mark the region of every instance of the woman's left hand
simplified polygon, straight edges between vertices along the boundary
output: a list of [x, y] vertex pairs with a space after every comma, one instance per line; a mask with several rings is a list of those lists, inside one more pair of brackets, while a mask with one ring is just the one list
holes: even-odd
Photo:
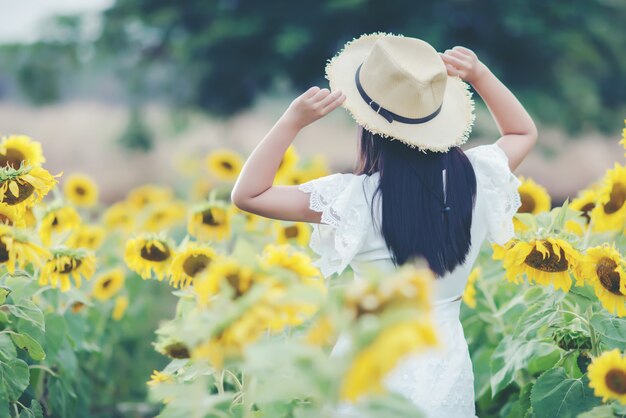
[[329, 89], [321, 89], [318, 87], [312, 87], [293, 101], [285, 113], [284, 118], [295, 125], [299, 129], [303, 128], [308, 125], [325, 116], [341, 105], [345, 99], [345, 95], [340, 91], [335, 91], [331, 93]]

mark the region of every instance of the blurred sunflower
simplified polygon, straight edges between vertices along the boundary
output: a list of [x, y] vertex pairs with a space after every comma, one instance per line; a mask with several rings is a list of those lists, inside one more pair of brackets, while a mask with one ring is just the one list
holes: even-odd
[[288, 223], [275, 221], [276, 244], [296, 244], [302, 247], [306, 247], [308, 245], [311, 233], [311, 227], [307, 224], [302, 222]]
[[175, 201], [173, 202], [164, 202], [157, 204], [152, 204], [147, 208], [142, 230], [149, 232], [156, 232], [165, 231], [175, 226], [184, 220], [187, 212], [187, 210], [184, 204], [180, 202]]
[[129, 302], [128, 297], [124, 295], [119, 296], [115, 299], [114, 306], [112, 312], [112, 316], [113, 320], [118, 321], [122, 318], [128, 306]]
[[224, 203], [202, 203], [192, 208], [187, 227], [188, 233], [199, 240], [221, 241], [230, 237], [231, 229], [231, 223], [232, 211]]
[[173, 382], [174, 380], [172, 375], [167, 373], [165, 373], [155, 370], [154, 369], [150, 377], [151, 380], [147, 382], [147, 385], [152, 386], [158, 385], [158, 384], [166, 382]]
[[145, 185], [132, 189], [127, 196], [126, 201], [133, 209], [141, 210], [150, 204], [157, 203], [166, 202], [174, 200], [174, 193], [170, 188], [162, 186], [152, 185]]
[[299, 157], [293, 145], [290, 145], [287, 149], [280, 162], [276, 173], [276, 177], [280, 178], [287, 173], [291, 171], [298, 165]]
[[229, 208], [234, 217], [235, 216], [243, 217], [245, 222], [244, 227], [245, 232], [253, 232], [261, 229], [265, 230], [267, 225], [266, 218], [261, 217], [252, 213], [244, 211], [233, 205]]
[[226, 257], [220, 257], [211, 262], [208, 269], [199, 276], [193, 282], [193, 288], [200, 306], [208, 306], [210, 298], [216, 294], [226, 285], [232, 294], [234, 299], [239, 298], [249, 290], [253, 283], [254, 275], [252, 270], [245, 266], [240, 265], [235, 259]]
[[125, 277], [124, 271], [120, 268], [116, 268], [100, 275], [95, 282], [92, 291], [92, 295], [97, 299], [101, 301], [108, 300], [110, 299], [124, 287]]
[[612, 399], [617, 400], [622, 404], [626, 404], [626, 360], [618, 349], [614, 349], [603, 353], [599, 357], [595, 358], [588, 367], [589, 387], [594, 389], [595, 396], [602, 397], [604, 402]]
[[65, 196], [70, 203], [79, 207], [92, 207], [97, 204], [99, 193], [98, 187], [95, 181], [90, 177], [83, 174], [75, 173], [68, 176], [65, 182], [63, 190]]
[[0, 263], [6, 264], [7, 271], [11, 274], [15, 274], [15, 267], [24, 270], [28, 264], [32, 264], [40, 269], [50, 254], [47, 250], [36, 244], [32, 240], [25, 231], [16, 230], [8, 226], [0, 224]]
[[73, 314], [74, 313], [78, 313], [84, 309], [86, 305], [82, 302], [81, 301], [77, 301], [72, 303], [70, 308]]
[[191, 199], [194, 201], [203, 201], [208, 199], [210, 192], [214, 189], [215, 185], [213, 182], [204, 176], [197, 179], [193, 184], [191, 192]]
[[236, 180], [243, 166], [244, 162], [241, 156], [232, 150], [222, 149], [211, 152], [207, 157], [207, 166], [210, 172], [217, 178], [224, 181], [232, 181]]
[[599, 232], [616, 231], [622, 230], [626, 219], [626, 167], [620, 165], [615, 163], [614, 168], [607, 171], [603, 180], [603, 184], [597, 193], [597, 204], [591, 211], [591, 218], [594, 224], [594, 230]]
[[590, 283], [594, 288], [595, 293], [604, 308], [608, 311], [622, 317], [626, 316], [626, 273], [624, 270], [624, 261], [618, 250], [613, 245], [612, 247], [605, 244], [587, 249], [585, 255], [580, 262], [579, 271], [579, 276]]
[[26, 213], [23, 213], [15, 209], [14, 207], [3, 204], [0, 204], [0, 224], [3, 224], [11, 226], [22, 227], [26, 227]]
[[[527, 213], [536, 215], [537, 214], [551, 210], [551, 199], [546, 189], [529, 178], [519, 177], [520, 181], [522, 182], [518, 189], [522, 203], [517, 213]], [[514, 217], [514, 224], [516, 231], [522, 231], [528, 228], [519, 220]]]
[[[565, 229], [578, 235], [582, 235], [587, 227], [590, 223], [591, 218], [590, 214], [596, 205], [597, 197], [597, 190], [593, 188], [587, 189], [580, 191], [577, 197], [570, 202], [569, 208], [582, 212], [581, 216], [575, 220], [568, 220], [565, 225]], [[583, 227], [577, 220], [582, 220]]]
[[550, 237], [545, 239], [534, 239], [527, 242], [519, 240], [510, 242], [503, 247], [494, 244], [494, 259], [503, 259], [503, 266], [506, 270], [506, 278], [513, 283], [519, 284], [525, 274], [530, 283], [536, 282], [541, 285], [546, 286], [553, 284], [555, 289], [561, 289], [567, 293], [571, 287], [572, 281], [569, 271], [576, 271], [581, 255], [574, 249], [570, 243], [562, 239]]
[[[626, 127], [622, 129], [622, 138], [619, 142], [619, 144], [621, 144], [626, 150]], [[624, 123], [626, 125], [626, 120], [625, 118]], [[624, 155], [625, 157], [626, 155], [626, 151]]]
[[43, 199], [44, 196], [53, 188], [57, 181], [48, 171], [40, 167], [34, 167], [24, 166], [16, 169], [9, 167], [0, 168], [0, 203], [10, 206], [22, 211], [27, 207], [31, 207]]
[[138, 274], [144, 279], [151, 279], [153, 272], [155, 277], [161, 282], [167, 276], [170, 265], [175, 255], [172, 243], [167, 239], [161, 236], [152, 234], [143, 234], [141, 236], [128, 240], [126, 244], [124, 259], [129, 268]]
[[388, 373], [396, 366], [401, 359], [410, 354], [429, 348], [437, 346], [438, 342], [435, 331], [429, 321], [409, 320], [394, 324], [380, 332], [373, 342], [363, 349], [357, 354], [343, 379], [340, 395], [341, 399], [353, 402], [364, 396], [384, 393], [383, 380]]
[[106, 228], [110, 230], [122, 230], [127, 233], [132, 231], [135, 225], [135, 210], [126, 202], [119, 202], [112, 205], [104, 212], [103, 219], [103, 223]]
[[482, 275], [482, 270], [479, 266], [472, 269], [470, 274], [463, 294], [462, 299], [465, 304], [472, 309], [476, 307], [476, 291], [475, 284], [476, 280]]
[[328, 315], [320, 315], [317, 319], [311, 326], [304, 337], [307, 344], [322, 346], [332, 345], [336, 339], [336, 331], [331, 319]]
[[51, 246], [53, 239], [54, 239], [60, 236], [63, 240], [69, 237], [69, 235], [79, 227], [81, 223], [81, 217], [73, 206], [63, 206], [53, 205], [48, 210], [42, 219], [39, 228], [39, 235], [42, 243], [47, 246]]
[[175, 288], [189, 286], [197, 276], [208, 268], [213, 261], [217, 258], [217, 254], [212, 248], [194, 243], [189, 243], [178, 251], [171, 264], [170, 269], [170, 284]]
[[51, 249], [51, 255], [42, 269], [39, 280], [39, 285], [44, 286], [49, 284], [54, 288], [60, 287], [61, 292], [65, 292], [69, 290], [71, 286], [70, 278], [74, 280], [76, 289], [81, 287], [81, 277], [89, 280], [94, 275], [96, 267], [96, 260], [93, 254], [82, 249], [72, 249], [65, 247], [56, 247]]
[[[37, 225], [37, 220], [33, 211], [32, 207], [28, 208], [25, 208], [25, 209], [22, 215], [25, 225], [28, 228], [35, 228]], [[21, 227], [19, 226], [21, 225], [17, 224], [14, 226]]]
[[276, 266], [292, 272], [300, 279], [304, 281], [308, 279], [314, 279], [310, 282], [319, 282], [324, 287], [320, 279], [321, 275], [320, 271], [312, 265], [312, 261], [310, 257], [303, 252], [295, 251], [288, 245], [276, 245], [271, 244], [266, 245], [260, 258], [261, 265], [265, 268], [270, 268]]
[[2, 138], [0, 145], [0, 167], [10, 167], [14, 169], [19, 169], [22, 165], [31, 167], [40, 166], [45, 160], [42, 152], [42, 148], [40, 143], [32, 140], [30, 137], [22, 135], [13, 135]]
[[293, 185], [298, 185], [330, 174], [328, 168], [325, 158], [322, 156], [314, 156], [305, 167], [300, 168], [295, 166], [287, 170], [283, 170], [277, 178], [276, 184]]
[[106, 236], [106, 232], [105, 228], [99, 225], [94, 225], [82, 224], [74, 229], [73, 233], [69, 237], [67, 241], [67, 246], [74, 248], [83, 248], [95, 251], [95, 250], [99, 249]]

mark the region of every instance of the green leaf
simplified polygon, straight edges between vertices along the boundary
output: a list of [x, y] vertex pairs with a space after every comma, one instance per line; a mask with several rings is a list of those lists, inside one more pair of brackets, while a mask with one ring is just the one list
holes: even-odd
[[13, 402], [18, 399], [29, 384], [29, 369], [27, 364], [23, 360], [17, 359], [13, 359], [7, 362], [0, 361], [0, 386], [7, 395], [9, 401]]
[[626, 319], [609, 316], [603, 313], [597, 313], [592, 316], [590, 322], [594, 329], [602, 336], [615, 341], [626, 343]]
[[44, 347], [46, 354], [50, 357], [54, 358], [61, 348], [62, 345], [66, 338], [66, 333], [67, 329], [65, 319], [57, 313], [47, 313], [45, 316], [46, 331], [45, 336]]
[[505, 336], [500, 342], [495, 350], [490, 363], [491, 371], [491, 384], [492, 396], [494, 396], [507, 386], [514, 380], [515, 374], [518, 370], [526, 369], [531, 359], [538, 356], [541, 357], [551, 355], [556, 347], [552, 344], [536, 340], [526, 341], [509, 336]]
[[31, 323], [39, 328], [43, 331], [45, 331], [44, 318], [43, 313], [40, 308], [31, 301], [24, 298], [19, 304], [15, 305], [6, 305], [12, 315], [27, 321]]
[[39, 361], [44, 360], [46, 356], [44, 351], [39, 343], [27, 334], [11, 333], [11, 338], [16, 346], [26, 351], [33, 360]]
[[0, 304], [4, 304], [7, 298], [11, 292], [11, 290], [9, 287], [3, 286], [0, 285]]
[[0, 335], [0, 361], [8, 361], [17, 357], [17, 352], [13, 343], [11, 339], [8, 334], [4, 333]]
[[9, 274], [5, 275], [5, 285], [11, 290], [11, 300], [16, 304], [31, 297], [34, 293], [40, 289], [40, 287], [36, 281], [32, 279], [30, 275], [23, 271], [17, 271], [12, 275]]
[[587, 412], [581, 414], [576, 418], [615, 418], [615, 414], [613, 412], [613, 408], [607, 404], [602, 406], [598, 406]]
[[593, 391], [588, 387], [589, 379], [585, 376], [580, 379], [573, 379], [567, 377], [563, 368], [556, 368], [548, 371], [541, 375], [537, 380], [531, 392], [531, 402], [534, 413], [537, 418], [575, 418], [581, 413], [588, 411], [592, 408], [600, 404], [601, 400], [593, 395]]

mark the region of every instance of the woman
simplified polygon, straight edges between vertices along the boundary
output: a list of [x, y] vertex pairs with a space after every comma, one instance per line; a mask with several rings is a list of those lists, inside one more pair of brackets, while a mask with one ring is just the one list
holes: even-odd
[[[511, 172], [520, 164], [536, 142], [537, 132], [532, 119], [514, 96], [468, 48], [456, 47], [440, 55], [427, 43], [417, 39], [383, 34], [363, 35], [349, 44], [327, 65], [326, 72], [332, 91], [313, 87], [297, 98], [249, 157], [232, 193], [232, 201], [242, 209], [269, 218], [315, 223], [310, 246], [321, 257], [316, 262], [325, 276], [341, 272], [350, 264], [357, 280], [370, 265], [390, 271], [417, 258], [425, 259], [437, 277], [435, 284], [435, 322], [445, 349], [406, 357], [387, 378], [386, 386], [414, 401], [430, 417], [475, 417], [472, 367], [459, 318], [460, 300], [470, 271], [484, 240], [503, 244], [513, 236], [512, 218], [519, 207], [518, 180]], [[335, 174], [297, 186], [273, 186], [273, 180], [284, 153], [301, 129], [342, 105], [347, 108], [360, 126], [358, 163], [356, 174]], [[486, 103], [502, 135], [494, 144], [479, 146], [464, 152], [458, 147], [467, 140], [474, 118], [471, 94], [463, 80], [470, 83]], [[350, 342], [340, 339], [334, 352], [342, 352]]]

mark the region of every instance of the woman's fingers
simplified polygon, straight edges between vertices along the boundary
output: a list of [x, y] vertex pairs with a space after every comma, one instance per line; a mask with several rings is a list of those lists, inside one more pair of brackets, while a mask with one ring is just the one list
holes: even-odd
[[308, 100], [311, 104], [315, 104], [327, 97], [330, 93], [329, 89], [323, 88], [325, 89], [321, 89], [316, 93]]
[[446, 64], [446, 67], [448, 75], [453, 76], [459, 76], [460, 78], [461, 74], [460, 72], [457, 68], [450, 64]]
[[465, 47], [461, 46], [454, 46], [451, 50], [460, 51], [467, 54], [472, 55], [475, 53], [471, 50]]
[[457, 57], [446, 54], [441, 54], [441, 56], [444, 61], [444, 63], [451, 65], [458, 68], [464, 68], [468, 66], [468, 63], [463, 60], [462, 60]]
[[338, 92], [339, 94], [337, 97], [323, 108], [322, 109], [322, 113], [325, 115], [331, 112], [341, 105], [345, 100], [346, 98], [345, 94]]
[[320, 88], [318, 86], [314, 86], [310, 88], [300, 96], [304, 99], [308, 99], [312, 97], [318, 92], [320, 91]]
[[445, 55], [457, 57], [462, 60], [469, 61], [471, 61], [472, 57], [468, 54], [459, 50], [447, 50]]
[[323, 99], [316, 104], [319, 108], [323, 108], [327, 106], [337, 99], [342, 93], [338, 90], [331, 93]]

